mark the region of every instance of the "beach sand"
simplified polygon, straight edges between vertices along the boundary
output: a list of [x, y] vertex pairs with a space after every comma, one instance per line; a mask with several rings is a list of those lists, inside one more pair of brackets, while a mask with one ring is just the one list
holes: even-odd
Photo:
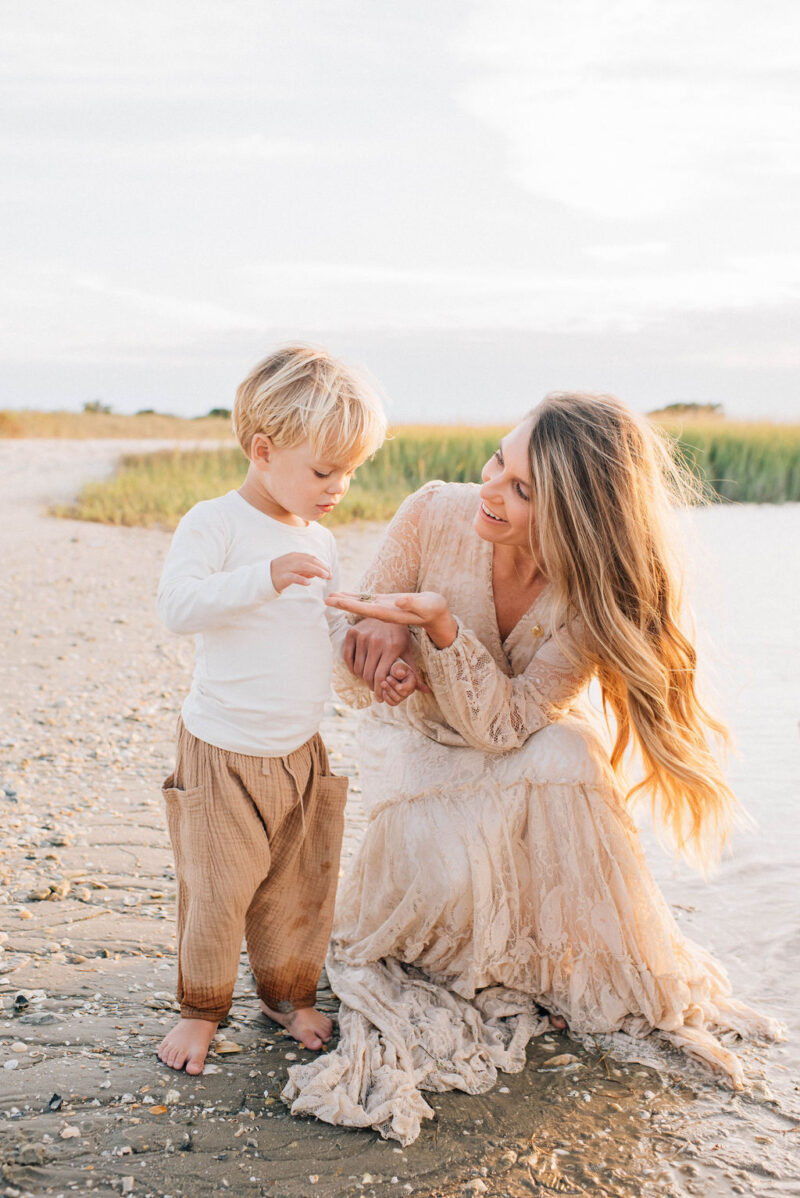
[[[174, 878], [159, 789], [171, 766], [174, 724], [190, 676], [192, 641], [170, 636], [158, 623], [153, 598], [169, 535], [162, 532], [54, 520], [43, 513], [47, 502], [71, 498], [82, 481], [108, 473], [121, 449], [143, 448], [133, 442], [0, 441], [0, 486], [3, 620], [2, 689], [5, 715], [0, 730], [0, 870], [4, 890], [0, 914], [0, 1132], [2, 1148], [0, 1195], [24, 1194], [245, 1195], [522, 1195], [555, 1192], [629, 1195], [790, 1193], [736, 1160], [716, 1164], [710, 1142], [720, 1111], [741, 1100], [689, 1073], [668, 1076], [633, 1060], [626, 1065], [554, 1033], [531, 1046], [528, 1068], [483, 1096], [432, 1095], [437, 1117], [405, 1151], [371, 1133], [347, 1131], [290, 1116], [279, 1097], [288, 1063], [310, 1056], [260, 1015], [244, 954], [233, 1009], [204, 1075], [197, 1079], [166, 1069], [154, 1054], [164, 1030], [175, 1018]], [[363, 833], [352, 713], [331, 703], [323, 730], [336, 771], [352, 776], [343, 866]], [[380, 525], [337, 528], [344, 583], [354, 585], [382, 534]], [[788, 1176], [791, 1124], [763, 1098], [757, 1129], [771, 1138], [772, 1177]], [[336, 999], [323, 989], [321, 1005], [335, 1013]], [[575, 1059], [553, 1068], [548, 1063], [566, 1052]], [[706, 1129], [698, 1125], [702, 1109], [711, 1114]]]

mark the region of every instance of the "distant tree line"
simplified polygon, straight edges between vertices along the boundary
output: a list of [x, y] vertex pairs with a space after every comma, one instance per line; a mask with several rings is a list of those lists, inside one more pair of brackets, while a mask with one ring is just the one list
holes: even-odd
[[[83, 412], [90, 414], [112, 414], [113, 410], [112, 405], [104, 402], [98, 398], [83, 403]], [[200, 419], [215, 418], [229, 420], [232, 414], [232, 409], [221, 407], [214, 407], [204, 416], [193, 417], [188, 419]], [[136, 411], [134, 416], [168, 416], [173, 419], [177, 418], [168, 413], [158, 412], [155, 408], [147, 407]]]
[[717, 403], [675, 402], [649, 412], [648, 416], [661, 418], [700, 417], [724, 418], [723, 404]]

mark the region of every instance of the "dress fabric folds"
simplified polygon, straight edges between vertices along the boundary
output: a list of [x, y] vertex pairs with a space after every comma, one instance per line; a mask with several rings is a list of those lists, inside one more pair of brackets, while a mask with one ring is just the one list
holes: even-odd
[[371, 702], [369, 691], [340, 668], [335, 683], [345, 699], [367, 708], [359, 729], [359, 763], [369, 826], [339, 893], [326, 972], [341, 1002], [339, 1046], [309, 1063], [292, 1067], [283, 1095], [294, 1113], [313, 1114], [330, 1123], [370, 1128], [408, 1145], [433, 1112], [423, 1093], [456, 1088], [475, 1094], [491, 1088], [500, 1072], [523, 1069], [527, 1042], [550, 1027], [541, 1007], [564, 1016], [575, 1035], [622, 1031], [639, 1038], [655, 1032], [720, 1074], [735, 1089], [745, 1084], [741, 1061], [719, 1038], [721, 1032], [772, 1039], [780, 1034], [777, 1024], [733, 999], [723, 967], [679, 930], [651, 875], [609, 763], [607, 738], [585, 698], [589, 678], [573, 665], [567, 630], [553, 628], [546, 589], [503, 642], [497, 626], [492, 589], [492, 547], [472, 530], [479, 495], [473, 485], [432, 483], [410, 497], [398, 511], [363, 587], [377, 592], [431, 590], [444, 593], [460, 627], [452, 647], [438, 651], [423, 633], [416, 637], [417, 653], [432, 690], [393, 708]]

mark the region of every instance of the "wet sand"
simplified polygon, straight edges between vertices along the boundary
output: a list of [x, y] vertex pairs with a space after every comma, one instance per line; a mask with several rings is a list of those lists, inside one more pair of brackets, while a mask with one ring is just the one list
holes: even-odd
[[[202, 1078], [175, 1073], [156, 1061], [155, 1046], [174, 1017], [174, 877], [158, 787], [171, 766], [174, 721], [189, 680], [192, 643], [166, 634], [157, 621], [153, 598], [168, 534], [53, 520], [42, 513], [46, 502], [70, 498], [82, 481], [109, 472], [118, 453], [135, 443], [0, 442], [3, 724], [0, 728], [0, 874], [4, 886], [0, 914], [0, 1079], [1, 1195], [130, 1194], [195, 1198], [224, 1193], [295, 1198], [307, 1195], [527, 1195], [547, 1192], [634, 1195], [798, 1194], [796, 1100], [786, 1046], [745, 1052], [754, 1084], [745, 1095], [733, 1095], [685, 1060], [640, 1045], [626, 1064], [620, 1043], [579, 1044], [555, 1032], [533, 1044], [524, 1073], [502, 1079], [489, 1095], [432, 1095], [437, 1116], [405, 1151], [371, 1133], [345, 1131], [289, 1115], [279, 1098], [288, 1063], [309, 1055], [260, 1015], [243, 955], [233, 1010]], [[338, 771], [351, 775], [344, 867], [364, 831], [353, 742], [354, 715], [332, 703], [322, 729]], [[355, 583], [381, 535], [380, 525], [337, 529], [344, 581]], [[688, 906], [679, 884], [671, 884], [669, 898]], [[335, 1014], [336, 999], [323, 989], [320, 1002]]]

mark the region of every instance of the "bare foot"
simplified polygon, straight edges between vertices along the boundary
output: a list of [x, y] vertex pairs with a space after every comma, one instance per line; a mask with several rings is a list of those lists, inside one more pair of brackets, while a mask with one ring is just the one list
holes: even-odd
[[326, 1016], [314, 1008], [305, 1008], [289, 1012], [284, 1014], [270, 1009], [262, 999], [260, 1008], [266, 1016], [283, 1026], [291, 1035], [308, 1049], [319, 1050], [331, 1037], [333, 1028], [332, 1021]]
[[199, 1019], [181, 1018], [165, 1037], [158, 1048], [158, 1056], [163, 1063], [176, 1070], [186, 1069], [187, 1074], [196, 1075], [202, 1073], [208, 1050], [218, 1026], [218, 1022]]
[[547, 1014], [551, 1026], [558, 1031], [562, 1031], [567, 1029], [567, 1023], [565, 1018], [560, 1015], [550, 1012], [542, 1005], [537, 1003], [537, 1010], [542, 1014]]

